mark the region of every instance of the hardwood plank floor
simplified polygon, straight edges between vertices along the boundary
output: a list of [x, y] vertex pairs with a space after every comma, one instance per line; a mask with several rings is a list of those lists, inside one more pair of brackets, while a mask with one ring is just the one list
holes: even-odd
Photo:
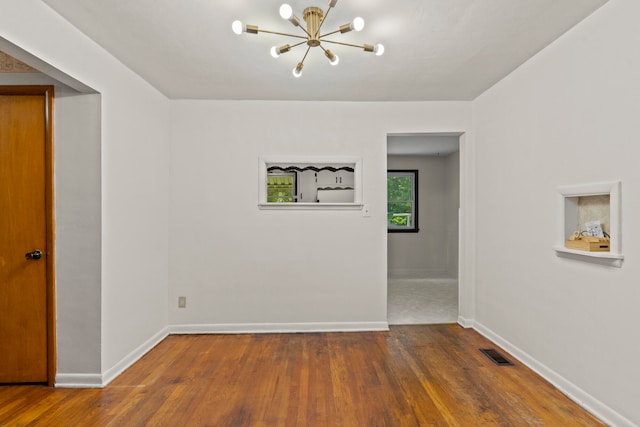
[[232, 335], [171, 335], [104, 389], [54, 389], [41, 386], [0, 386], [0, 426], [376, 426], [599, 426], [604, 425], [530, 370], [513, 359], [515, 366], [496, 366], [477, 349], [491, 347], [507, 354], [474, 331], [451, 325], [394, 326], [389, 332]]

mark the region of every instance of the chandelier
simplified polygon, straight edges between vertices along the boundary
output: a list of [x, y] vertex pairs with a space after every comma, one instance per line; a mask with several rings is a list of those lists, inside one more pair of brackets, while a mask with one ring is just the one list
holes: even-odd
[[297, 43], [279, 46], [273, 46], [270, 51], [272, 56], [276, 58], [296, 47], [304, 44], [308, 46], [302, 59], [293, 70], [293, 76], [297, 78], [301, 76], [305, 60], [312, 47], [319, 47], [332, 65], [336, 66], [339, 62], [339, 57], [330, 50], [324, 47], [323, 43], [333, 44], [360, 48], [367, 52], [375, 53], [378, 57], [383, 54], [384, 48], [383, 44], [371, 45], [367, 44], [359, 45], [329, 40], [324, 38], [338, 33], [343, 34], [352, 31], [361, 31], [364, 27], [364, 20], [360, 17], [356, 17], [352, 22], [342, 25], [336, 30], [322, 34], [321, 28], [327, 16], [339, 0], [329, 0], [327, 11], [325, 13], [320, 7], [307, 7], [303, 12], [303, 18], [307, 27], [302, 26], [299, 18], [294, 14], [291, 5], [283, 4], [280, 8], [280, 16], [289, 21], [295, 26], [301, 28], [305, 35], [299, 35], [259, 29], [257, 25], [246, 25], [237, 20], [232, 23], [232, 31], [238, 35], [244, 32], [251, 34], [267, 33], [290, 37], [304, 40]]

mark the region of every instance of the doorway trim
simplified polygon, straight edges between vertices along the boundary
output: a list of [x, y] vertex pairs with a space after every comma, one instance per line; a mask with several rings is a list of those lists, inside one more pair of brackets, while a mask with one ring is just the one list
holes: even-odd
[[475, 206], [475, 147], [472, 141], [472, 135], [466, 130], [420, 130], [387, 132], [384, 139], [385, 143], [385, 177], [386, 175], [388, 151], [387, 144], [388, 137], [392, 135], [422, 135], [445, 136], [457, 136], [459, 140], [459, 181], [458, 244], [458, 324], [465, 328], [472, 328], [475, 324]]
[[54, 197], [53, 112], [54, 87], [49, 85], [43, 86], [0, 86], [0, 95], [42, 95], [45, 99], [45, 172], [45, 207], [46, 241], [47, 248], [45, 260], [46, 264], [47, 338], [47, 383], [50, 387], [55, 385], [56, 365], [56, 354], [55, 275], [55, 232]]

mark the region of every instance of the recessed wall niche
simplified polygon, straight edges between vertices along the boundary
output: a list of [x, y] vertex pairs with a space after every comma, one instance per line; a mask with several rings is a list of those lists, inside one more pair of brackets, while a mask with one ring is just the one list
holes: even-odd
[[[557, 256], [617, 267], [621, 267], [624, 257], [621, 250], [621, 181], [558, 187], [558, 241], [554, 247]], [[604, 232], [610, 236], [610, 250], [606, 252], [592, 252], [570, 249], [566, 247], [565, 243], [574, 233], [586, 230], [588, 222], [599, 221]]]

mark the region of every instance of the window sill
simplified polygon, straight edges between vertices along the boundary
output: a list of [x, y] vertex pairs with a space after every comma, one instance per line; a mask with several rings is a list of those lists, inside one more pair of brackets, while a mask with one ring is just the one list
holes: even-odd
[[607, 252], [592, 252], [569, 249], [562, 246], [557, 246], [553, 248], [556, 253], [556, 256], [560, 257], [573, 259], [603, 265], [614, 267], [621, 268], [624, 257], [624, 255], [622, 254]]
[[257, 207], [261, 210], [360, 210], [363, 208], [363, 204], [359, 203], [260, 203]]

